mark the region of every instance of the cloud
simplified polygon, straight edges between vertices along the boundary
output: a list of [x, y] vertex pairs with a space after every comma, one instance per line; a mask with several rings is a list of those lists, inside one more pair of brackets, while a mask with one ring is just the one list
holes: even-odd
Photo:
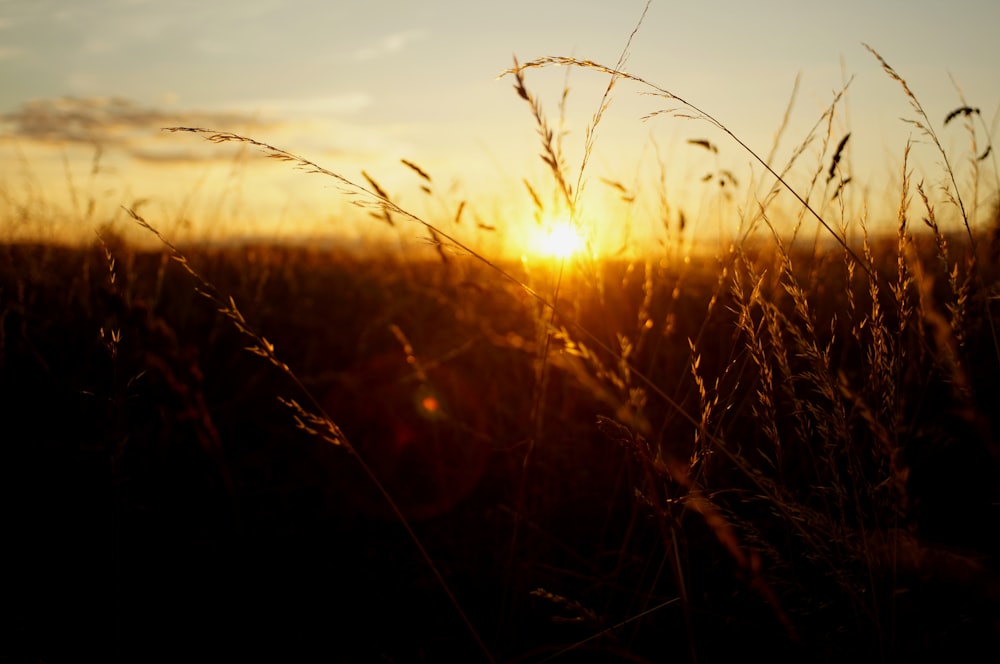
[[0, 61], [4, 61], [17, 59], [22, 57], [27, 54], [24, 49], [16, 47], [8, 47], [0, 46]]
[[[159, 136], [161, 128], [168, 126], [244, 127], [251, 123], [259, 127], [266, 124], [245, 114], [230, 112], [202, 112], [160, 110], [141, 106], [127, 99], [116, 97], [62, 97], [51, 99], [38, 99], [26, 103], [14, 111], [0, 115], [0, 136], [15, 137], [36, 142], [56, 144], [75, 143], [123, 149], [139, 159], [155, 159], [150, 147], [150, 139]], [[157, 160], [171, 159], [166, 154], [155, 156]]]
[[207, 112], [165, 111], [144, 107], [122, 97], [61, 97], [52, 99], [37, 99], [25, 103], [15, 111], [0, 115], [6, 134], [43, 142], [69, 142], [111, 144], [127, 143], [136, 132], [157, 131], [165, 125], [223, 125], [244, 124], [251, 120], [249, 116], [231, 112]]
[[66, 97], [32, 100], [14, 111], [0, 115], [0, 138], [12, 137], [43, 146], [78, 145], [120, 151], [140, 162], [159, 165], [226, 160], [247, 146], [234, 144], [208, 147], [180, 140], [177, 136], [161, 131], [166, 126], [200, 127], [249, 135], [282, 147], [292, 147], [315, 157], [340, 158], [383, 154], [388, 150], [399, 151], [399, 140], [391, 129], [354, 123], [339, 116], [362, 109], [371, 103], [370, 98], [362, 93], [348, 93], [343, 95], [295, 99], [278, 98], [241, 103], [236, 107], [195, 110], [174, 110], [167, 104], [161, 108], [146, 107], [122, 97]]
[[352, 55], [353, 59], [361, 61], [382, 57], [399, 52], [412, 43], [426, 39], [427, 33], [423, 30], [415, 29], [389, 34], [374, 42], [355, 51]]

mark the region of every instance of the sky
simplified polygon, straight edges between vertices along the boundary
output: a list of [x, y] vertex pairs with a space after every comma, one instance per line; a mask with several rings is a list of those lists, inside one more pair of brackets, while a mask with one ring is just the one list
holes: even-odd
[[[138, 207], [150, 223], [175, 236], [331, 237], [350, 244], [391, 236], [405, 243], [426, 235], [420, 224], [398, 220], [395, 228], [353, 203], [365, 198], [346, 193], [334, 178], [304, 172], [243, 146], [213, 144], [196, 135], [163, 132], [163, 127], [192, 126], [235, 132], [292, 152], [369, 189], [369, 176], [400, 206], [479, 248], [516, 244], [536, 221], [528, 181], [547, 211], [555, 211], [557, 197], [531, 111], [502, 70], [545, 56], [566, 56], [615, 66], [647, 4], [645, 0], [507, 0], [501, 4], [474, 0], [0, 0], [0, 202], [6, 237], [93, 237], [94, 229], [128, 227], [120, 207]], [[964, 104], [981, 109], [976, 138], [980, 151], [997, 127], [1000, 104], [1000, 4], [990, 0], [797, 2], [719, 0], [707, 3], [653, 0], [628, 48], [624, 70], [701, 108], [762, 157], [770, 154], [795, 88], [794, 102], [771, 162], [780, 170], [848, 81], [847, 92], [832, 121], [804, 151], [789, 179], [801, 188], [827, 163], [837, 142], [851, 132], [842, 163], [858, 201], [890, 210], [897, 204], [902, 157], [908, 137], [918, 141], [909, 159], [918, 176], [939, 181], [941, 160], [906, 118], [916, 117], [900, 85], [889, 78], [863, 44], [870, 44], [908, 82], [952, 159], [968, 171], [970, 135], [957, 122], [944, 126], [946, 113]], [[772, 182], [744, 148], [709, 123], [659, 111], [679, 109], [679, 103], [648, 94], [652, 88], [619, 80], [595, 132], [581, 184], [581, 215], [609, 247], [628, 233], [663, 238], [661, 197], [674, 224], [683, 211], [690, 232], [728, 232], [755, 199], [742, 191], [722, 197], [719, 173], [728, 172], [738, 184], [769, 188]], [[591, 123], [610, 79], [606, 74], [573, 66], [526, 70], [524, 81], [560, 138], [569, 180], [575, 188]], [[979, 198], [996, 194], [986, 177]], [[419, 166], [430, 181], [400, 160]]]

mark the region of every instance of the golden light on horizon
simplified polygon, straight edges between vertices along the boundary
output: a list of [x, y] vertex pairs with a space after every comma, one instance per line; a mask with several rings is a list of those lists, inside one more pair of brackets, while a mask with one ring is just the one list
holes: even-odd
[[534, 255], [548, 258], [563, 259], [571, 258], [576, 254], [585, 249], [586, 242], [578, 227], [571, 220], [563, 218], [544, 225], [535, 229], [528, 241], [528, 251]]

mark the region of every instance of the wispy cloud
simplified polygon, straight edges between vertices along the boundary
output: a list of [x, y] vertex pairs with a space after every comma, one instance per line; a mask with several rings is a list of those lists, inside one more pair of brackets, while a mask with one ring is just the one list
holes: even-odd
[[428, 36], [425, 30], [413, 29], [389, 34], [355, 51], [352, 55], [353, 59], [361, 61], [387, 56], [401, 51], [410, 44], [424, 39]]
[[398, 140], [390, 129], [351, 122], [343, 117], [364, 108], [372, 101], [363, 93], [348, 93], [342, 95], [311, 98], [278, 98], [245, 102], [221, 108], [196, 110], [173, 110], [169, 102], [162, 108], [147, 107], [121, 97], [66, 97], [32, 100], [12, 112], [0, 114], [0, 138], [11, 137], [41, 145], [84, 145], [119, 151], [139, 161], [152, 164], [175, 164], [229, 159], [238, 147], [186, 145], [175, 136], [161, 131], [163, 127], [180, 126], [201, 127], [254, 135], [264, 134], [263, 139], [293, 146], [307, 146], [311, 154], [327, 157], [374, 155], [399, 151]]
[[0, 61], [12, 60], [24, 57], [27, 53], [24, 49], [16, 47], [10, 47], [0, 46]]
[[244, 114], [229, 112], [200, 112], [160, 110], [141, 106], [127, 99], [116, 97], [63, 97], [52, 99], [40, 99], [27, 102], [15, 111], [0, 115], [0, 136], [14, 137], [44, 143], [75, 143], [120, 148], [140, 158], [147, 152], [149, 137], [157, 135], [162, 127], [176, 125], [211, 126], [246, 126], [250, 121], [260, 127], [263, 123]]

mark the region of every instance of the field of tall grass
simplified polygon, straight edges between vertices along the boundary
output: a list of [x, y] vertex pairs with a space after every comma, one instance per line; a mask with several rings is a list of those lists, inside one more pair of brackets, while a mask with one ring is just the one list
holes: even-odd
[[[439, 219], [419, 217], [391, 200], [371, 176], [359, 184], [290, 151], [225, 131], [174, 127], [214, 141], [245, 143], [284, 163], [334, 179], [381, 222], [421, 229], [433, 251], [365, 255], [304, 245], [175, 243], [158, 220], [133, 207], [124, 213], [156, 246], [135, 245], [105, 226], [90, 247], [6, 241], [0, 249], [0, 464], [4, 534], [2, 661], [473, 661], [716, 662], [749, 655], [775, 661], [984, 661], [999, 647], [998, 497], [1000, 209], [990, 129], [963, 99], [943, 123], [929, 119], [903, 77], [872, 50], [873, 60], [911, 106], [913, 130], [936, 151], [939, 180], [914, 181], [905, 145], [893, 232], [869, 232], [870, 219], [840, 204], [853, 176], [843, 158], [850, 137], [832, 135], [839, 95], [786, 167], [776, 166], [695, 105], [622, 69], [563, 57], [516, 64], [506, 75], [528, 108], [551, 180], [525, 183], [540, 215], [556, 204], [574, 224], [583, 219], [582, 174], [613, 89], [626, 83], [664, 99], [683, 122], [706, 121], [758, 163], [766, 188], [748, 194], [735, 237], [716, 251], [693, 254], [676, 250], [684, 222], [663, 191], [664, 243], [595, 261], [587, 251], [562, 259], [529, 263], [488, 255], [462, 242], [456, 209]], [[567, 166], [557, 131], [529, 85], [532, 71], [557, 64], [610, 80], [577, 169]], [[968, 153], [948, 154], [937, 135], [946, 128], [970, 136]], [[785, 185], [793, 167], [809, 173], [807, 189]], [[777, 215], [792, 216], [792, 232], [778, 232]], [[819, 146], [820, 162], [807, 164], [805, 145]], [[418, 164], [406, 162], [419, 180], [431, 181]]]

